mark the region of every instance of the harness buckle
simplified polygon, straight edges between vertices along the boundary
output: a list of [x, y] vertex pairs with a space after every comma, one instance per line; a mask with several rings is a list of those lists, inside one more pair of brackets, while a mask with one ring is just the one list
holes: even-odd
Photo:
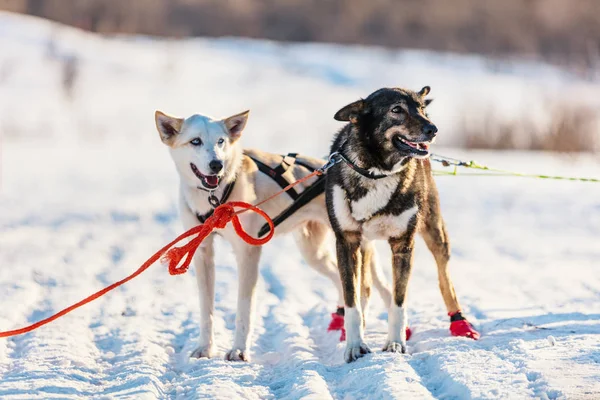
[[334, 152], [329, 155], [327, 163], [321, 167], [316, 170], [322, 174], [326, 172], [326, 171], [332, 167], [340, 162], [341, 160], [339, 152]]

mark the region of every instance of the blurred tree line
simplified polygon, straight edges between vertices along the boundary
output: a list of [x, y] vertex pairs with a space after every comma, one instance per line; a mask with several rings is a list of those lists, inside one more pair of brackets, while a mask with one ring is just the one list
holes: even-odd
[[600, 52], [600, 0], [328, 0], [0, 0], [0, 8], [40, 16], [99, 33], [135, 33], [175, 37], [194, 36], [240, 36], [287, 41], [314, 41], [367, 44], [391, 47], [414, 48], [499, 55], [509, 54], [536, 55], [559, 63], [573, 58], [597, 62]]

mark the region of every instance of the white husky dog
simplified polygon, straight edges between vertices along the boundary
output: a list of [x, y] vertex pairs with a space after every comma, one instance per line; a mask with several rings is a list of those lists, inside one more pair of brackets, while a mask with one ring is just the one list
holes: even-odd
[[[156, 126], [162, 140], [168, 147], [180, 177], [180, 214], [185, 230], [196, 226], [209, 216], [215, 206], [227, 200], [256, 203], [281, 190], [281, 183], [260, 170], [258, 165], [263, 164], [275, 169], [282, 164], [282, 156], [253, 150], [242, 150], [239, 140], [246, 124], [249, 112], [243, 112], [224, 119], [215, 119], [202, 115], [194, 115], [186, 119], [173, 117], [157, 111], [155, 115]], [[214, 350], [213, 322], [215, 274], [213, 241], [215, 233], [220, 235], [231, 244], [238, 264], [239, 287], [235, 332], [232, 349], [225, 354], [225, 360], [249, 360], [250, 338], [255, 287], [258, 279], [261, 247], [249, 245], [239, 238], [232, 226], [228, 226], [208, 236], [198, 249], [194, 257], [194, 262], [199, 290], [201, 312], [199, 346], [192, 352], [191, 357], [212, 357]], [[293, 232], [300, 251], [308, 264], [331, 280], [338, 291], [338, 306], [343, 306], [342, 290], [336, 262], [326, 243], [326, 236], [331, 230], [325, 204], [325, 196], [322, 192], [307, 204], [301, 207], [277, 227], [277, 234]], [[307, 175], [324, 164], [324, 160], [298, 156], [281, 175], [290, 183]], [[294, 202], [288, 194], [282, 194], [264, 205], [263, 210], [272, 217], [277, 216]], [[245, 230], [255, 236], [265, 221], [257, 213], [247, 212], [239, 216]], [[391, 294], [385, 282], [381, 279], [373, 256], [372, 266], [374, 282], [386, 305], [390, 303]], [[319, 178], [314, 177], [294, 188], [301, 193]], [[370, 243], [364, 243], [365, 248], [372, 249]]]

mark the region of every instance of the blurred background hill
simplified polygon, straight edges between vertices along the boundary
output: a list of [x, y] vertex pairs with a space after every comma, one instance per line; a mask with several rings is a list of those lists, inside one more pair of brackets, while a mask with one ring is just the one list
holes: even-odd
[[179, 37], [196, 36], [237, 36], [299, 42], [324, 42], [375, 45], [397, 48], [408, 48], [501, 55], [539, 56], [556, 63], [581, 64], [581, 68], [597, 67], [600, 50], [600, 2], [596, 0], [455, 0], [451, 1], [431, 0], [207, 0], [0, 0], [0, 9], [35, 15], [95, 32], [137, 34]]
[[[176, 112], [228, 113], [251, 107], [254, 125], [283, 147], [299, 136], [282, 137], [280, 131], [332, 132], [339, 126], [330, 118], [338, 107], [381, 86], [397, 85], [416, 89], [430, 84], [436, 100], [429, 111], [444, 133], [440, 144], [473, 148], [543, 150], [583, 152], [600, 150], [600, 0], [371, 0], [0, 0], [0, 26], [0, 85], [6, 95], [0, 99], [0, 132], [6, 139], [64, 135], [70, 129], [77, 138], [84, 132], [95, 139], [113, 130], [110, 121], [117, 119], [139, 132], [153, 129], [147, 111], [159, 107]], [[34, 117], [17, 118], [23, 107]], [[330, 136], [326, 135], [317, 148], [326, 148]]]

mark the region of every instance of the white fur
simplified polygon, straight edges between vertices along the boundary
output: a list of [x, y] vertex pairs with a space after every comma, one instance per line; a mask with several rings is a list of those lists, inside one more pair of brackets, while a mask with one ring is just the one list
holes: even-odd
[[383, 215], [374, 217], [365, 222], [364, 223], [362, 228], [364, 237], [370, 240], [381, 239], [386, 240], [393, 237], [400, 237], [406, 230], [410, 219], [416, 215], [419, 207], [415, 206], [407, 210], [396, 216], [392, 215]]
[[382, 170], [378, 168], [373, 167], [368, 170], [370, 172], [374, 174], [381, 175], [393, 175], [398, 173], [405, 169], [408, 164], [406, 164], [402, 165], [403, 161], [400, 161], [394, 165], [391, 170]]
[[356, 307], [345, 307], [345, 318], [346, 340], [347, 342], [344, 357], [346, 362], [351, 362], [361, 357], [366, 353], [371, 353], [369, 347], [365, 344], [363, 336], [363, 328], [361, 311]]
[[233, 346], [232, 350], [226, 355], [226, 359], [235, 361], [249, 359], [248, 351], [250, 346], [250, 336], [252, 329], [252, 316], [254, 309], [255, 293], [255, 289], [258, 278], [258, 266], [262, 247], [249, 245], [241, 241], [236, 244], [239, 248], [235, 249], [236, 258], [238, 265], [239, 284], [238, 289], [238, 296], [236, 320], [236, 327]]
[[404, 307], [400, 307], [394, 304], [391, 304], [388, 311], [388, 345], [394, 343], [399, 343], [404, 349], [406, 346], [406, 335], [407, 319], [406, 310]]
[[333, 206], [336, 219], [342, 230], [349, 231], [357, 231], [360, 227], [356, 220], [352, 216], [346, 197], [345, 191], [340, 186], [336, 185], [333, 188]]
[[363, 336], [362, 317], [360, 309], [356, 307], [345, 307], [345, 319], [346, 339], [348, 343], [348, 346], [353, 346], [359, 344], [363, 341]]
[[398, 178], [393, 176], [376, 181], [372, 188], [370, 188], [364, 197], [356, 201], [351, 202], [351, 214], [356, 220], [361, 221], [368, 219], [374, 214], [388, 204], [391, 198], [392, 194], [396, 191], [398, 183]]
[[[235, 166], [231, 164], [239, 160], [236, 153], [232, 151], [235, 142], [228, 133], [223, 120], [216, 120], [204, 115], [194, 115], [184, 120], [180, 133], [176, 135], [169, 149], [180, 176], [184, 182], [191, 186], [196, 187], [200, 185], [199, 180], [191, 170], [190, 163], [194, 163], [200, 172], [205, 175], [213, 175], [208, 163], [214, 160], [221, 161], [224, 165], [221, 175], [226, 171], [234, 170]], [[192, 146], [189, 142], [195, 138], [199, 138], [203, 141], [201, 146]]]
[[[322, 239], [328, 235], [329, 231], [324, 229], [310, 231], [305, 228], [295, 230], [294, 236], [299, 249], [306, 262], [316, 270], [323, 275], [329, 277], [331, 281], [335, 283], [338, 293], [338, 307], [344, 307], [343, 290], [335, 257], [329, 250], [329, 246]], [[372, 264], [373, 274], [376, 274], [379, 266]], [[379, 290], [380, 294], [385, 291], [387, 282], [385, 282], [383, 288]], [[315, 246], [315, 243], [323, 243], [321, 247]], [[385, 292], [382, 296], [386, 296]]]
[[[196, 358], [205, 357], [212, 357], [214, 348], [213, 325], [214, 303], [214, 293], [215, 287], [214, 270], [213, 237], [212, 235], [206, 238], [193, 257], [193, 261], [196, 271], [196, 276], [199, 292], [200, 314], [200, 321], [199, 344], [196, 350], [191, 355]], [[198, 225], [197, 217], [191, 212], [182, 195], [180, 198], [180, 214], [184, 228], [187, 230]]]

